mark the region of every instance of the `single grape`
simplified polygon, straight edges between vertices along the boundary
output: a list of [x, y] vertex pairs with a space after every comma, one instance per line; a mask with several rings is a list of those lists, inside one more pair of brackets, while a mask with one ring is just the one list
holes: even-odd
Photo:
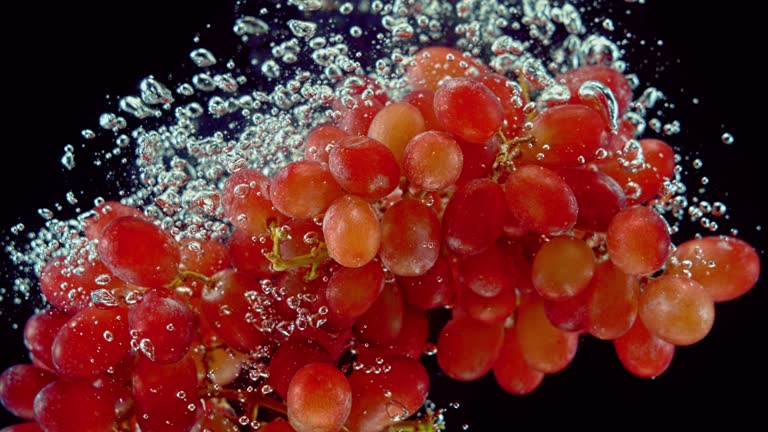
[[55, 338], [59, 331], [70, 319], [71, 315], [65, 313], [54, 309], [49, 309], [37, 313], [28, 319], [24, 327], [24, 342], [25, 346], [29, 351], [32, 357], [46, 368], [50, 370], [54, 369], [52, 358], [51, 349]]
[[499, 184], [487, 179], [477, 179], [469, 182], [457, 190], [452, 197], [445, 210], [442, 221], [443, 237], [450, 250], [461, 255], [471, 255], [481, 252], [492, 245], [501, 233], [507, 210], [504, 199], [504, 192]]
[[328, 163], [328, 159], [331, 149], [343, 139], [349, 136], [346, 132], [334, 126], [328, 125], [320, 125], [311, 131], [305, 138], [304, 157], [305, 159], [324, 163]]
[[197, 384], [197, 373], [195, 362], [191, 356], [187, 356], [175, 363], [162, 365], [155, 363], [144, 357], [139, 358], [132, 376], [132, 394], [136, 407], [136, 420], [142, 431], [172, 432], [185, 432], [190, 430], [197, 418], [200, 407]]
[[374, 119], [384, 107], [382, 103], [375, 99], [367, 100], [363, 101], [359, 96], [355, 97], [349, 97], [351, 101], [349, 108], [343, 105], [337, 109], [342, 113], [337, 123], [338, 128], [351, 136], [363, 136], [367, 134], [372, 124]]
[[51, 350], [53, 363], [57, 372], [65, 377], [77, 379], [91, 379], [105, 372], [117, 364], [130, 353], [130, 338], [127, 311], [125, 307], [114, 307], [107, 309], [100, 309], [92, 306], [83, 309], [75, 315], [61, 328], [53, 342]]
[[413, 187], [429, 191], [438, 191], [453, 185], [458, 179], [461, 173], [463, 164], [463, 156], [461, 148], [455, 139], [447, 133], [438, 131], [427, 131], [416, 136], [408, 142], [403, 155], [403, 172]]
[[487, 73], [477, 77], [477, 80], [487, 87], [492, 93], [498, 97], [503, 108], [504, 120], [501, 130], [507, 139], [515, 138], [521, 135], [526, 118], [524, 111], [525, 102], [525, 97], [519, 84], [495, 73]]
[[719, 236], [708, 236], [690, 240], [680, 244], [670, 258], [665, 274], [674, 275], [687, 275], [701, 284], [713, 300], [717, 302], [731, 300], [740, 296], [749, 291], [757, 282], [760, 272], [760, 259], [754, 248], [742, 240], [733, 237]]
[[425, 401], [430, 387], [430, 381], [427, 372], [422, 364], [413, 359], [397, 356], [382, 358], [382, 364], [373, 367], [371, 374], [364, 370], [356, 370], [348, 377], [352, 392], [352, 407], [346, 426], [350, 430], [358, 432], [378, 432], [407, 418], [417, 412]]
[[103, 231], [97, 245], [98, 255], [104, 263], [117, 277], [131, 284], [148, 287], [161, 287], [171, 282], [178, 274], [181, 257], [179, 244], [165, 231], [151, 222], [146, 220], [128, 216], [115, 219]]
[[466, 257], [459, 263], [459, 280], [462, 285], [480, 296], [493, 297], [503, 292], [510, 292], [514, 291], [516, 279], [515, 275], [510, 270], [511, 266], [503, 249], [498, 244], [494, 244], [480, 253]]
[[531, 134], [533, 140], [529, 143], [520, 145], [521, 159], [524, 163], [536, 164], [553, 169], [580, 166], [594, 159], [598, 149], [607, 147], [610, 135], [606, 122], [597, 111], [583, 105], [562, 105], [550, 108], [542, 112], [534, 119]]
[[493, 367], [493, 371], [495, 379], [499, 386], [505, 391], [514, 395], [523, 395], [528, 394], [535, 390], [541, 383], [545, 374], [530, 367], [526, 362], [522, 354], [515, 328], [510, 328], [505, 331], [504, 341], [498, 358]]
[[439, 256], [434, 265], [424, 275], [410, 277], [398, 276], [397, 281], [403, 291], [404, 298], [406, 303], [416, 308], [423, 310], [428, 310], [449, 304], [455, 295], [455, 291], [452, 274], [448, 263], [445, 258]]
[[380, 295], [369, 309], [359, 318], [355, 324], [355, 333], [360, 341], [370, 343], [376, 345], [387, 345], [395, 342], [401, 332], [403, 324], [404, 308], [402, 293], [399, 286], [393, 282], [385, 285]]
[[437, 361], [440, 369], [452, 378], [461, 381], [472, 381], [478, 379], [490, 371], [500, 354], [504, 338], [504, 330], [502, 324], [489, 324], [466, 317], [454, 319], [448, 322], [442, 330], [437, 343]]
[[649, 332], [668, 342], [679, 346], [690, 345], [702, 339], [708, 334], [712, 327], [715, 315], [714, 304], [701, 284], [693, 280], [678, 276], [662, 276], [650, 281], [643, 290], [640, 296], [639, 315]]
[[557, 81], [566, 85], [571, 93], [570, 103], [578, 103], [582, 101], [579, 95], [579, 89], [586, 81], [596, 81], [600, 82], [609, 88], [613, 94], [617, 102], [620, 115], [626, 112], [632, 99], [632, 88], [624, 75], [617, 70], [611, 67], [603, 65], [589, 65], [572, 69], [557, 77]]
[[106, 201], [93, 209], [91, 215], [83, 220], [83, 227], [86, 237], [91, 240], [95, 240], [99, 238], [104, 228], [111, 222], [119, 217], [130, 216], [139, 218], [143, 218], [144, 214], [138, 209], [134, 207], [126, 205], [116, 201]]
[[324, 363], [310, 363], [297, 371], [291, 380], [288, 389], [286, 400], [288, 421], [297, 432], [335, 432], [341, 429], [350, 414], [352, 402], [352, 391], [349, 382], [343, 373], [330, 364]]
[[[329, 169], [334, 178], [345, 191], [372, 200], [382, 198], [388, 195], [399, 185], [400, 177], [400, 168], [393, 152], [379, 141], [371, 138], [359, 136], [352, 136], [341, 140], [331, 151], [329, 157]], [[309, 189], [317, 189], [310, 186]]]
[[281, 398], [286, 399], [289, 388], [289, 384], [295, 373], [303, 367], [311, 363], [326, 363], [330, 365], [332, 361], [331, 355], [318, 343], [309, 339], [296, 339], [283, 342], [272, 355], [269, 365], [269, 382], [273, 389]]
[[470, 78], [454, 78], [445, 81], [435, 92], [434, 103], [436, 116], [445, 130], [470, 143], [481, 144], [490, 139], [499, 129], [502, 125], [504, 120], [504, 111], [499, 98], [480, 82]]
[[211, 276], [216, 273], [227, 268], [231, 267], [232, 263], [227, 245], [221, 241], [216, 239], [203, 240], [191, 239], [185, 239], [181, 241], [181, 260], [180, 267], [182, 271], [189, 271], [207, 276]]
[[629, 372], [643, 378], [653, 378], [662, 374], [671, 363], [675, 350], [675, 346], [650, 333], [646, 328], [641, 319], [637, 319], [629, 330], [625, 334], [614, 340], [614, 348], [621, 362]]
[[275, 221], [279, 222], [283, 216], [273, 206], [270, 194], [270, 180], [256, 169], [242, 169], [235, 172], [227, 179], [222, 188], [221, 195], [221, 204], [224, 214], [236, 228], [244, 230], [255, 236], [268, 234], [269, 223]]
[[0, 374], [0, 403], [10, 412], [14, 415], [23, 419], [31, 420], [35, 419], [34, 409], [33, 405], [35, 397], [40, 390], [51, 382], [56, 381], [58, 377], [54, 374], [29, 364], [17, 364], [7, 369]]
[[478, 61], [453, 48], [437, 46], [423, 48], [413, 56], [413, 60], [407, 64], [406, 72], [409, 84], [416, 90], [425, 89], [436, 91], [446, 78], [467, 77], [476, 76], [487, 71], [487, 68]]
[[372, 206], [365, 199], [352, 195], [344, 195], [331, 204], [323, 219], [323, 234], [326, 241], [329, 256], [342, 265], [349, 267], [360, 267], [371, 261], [379, 250], [381, 239], [381, 230], [378, 218]]
[[573, 192], [564, 180], [553, 171], [541, 166], [531, 165], [526, 165], [519, 168], [510, 174], [505, 183], [506, 201], [514, 219], [525, 229], [541, 234], [554, 235], [563, 233], [571, 229], [576, 223], [578, 211], [578, 206], [576, 198]]
[[359, 268], [352, 268], [342, 267], [333, 274], [328, 282], [326, 290], [326, 298], [329, 310], [341, 318], [353, 320], [363, 315], [374, 303], [384, 288], [384, 271], [380, 263], [374, 260]]
[[439, 130], [443, 128], [436, 116], [434, 109], [434, 92], [427, 89], [420, 90], [415, 90], [407, 94], [403, 97], [402, 102], [406, 102], [418, 108], [424, 121], [424, 130], [427, 131]]
[[202, 295], [202, 314], [218, 336], [222, 338], [228, 345], [244, 353], [251, 351], [268, 342], [266, 337], [257, 327], [251, 318], [254, 314], [246, 296], [246, 292], [251, 291], [257, 292], [261, 290], [258, 280], [245, 273], [232, 270], [225, 270], [213, 276], [213, 283], [204, 289]]
[[669, 255], [671, 242], [669, 230], [665, 221], [659, 214], [647, 207], [636, 205], [622, 210], [613, 217], [606, 233], [607, 248], [610, 259], [616, 266], [624, 272], [631, 275], [648, 275], [660, 269]]
[[440, 223], [437, 216], [433, 210], [421, 201], [410, 199], [402, 199], [386, 210], [381, 220], [381, 231], [382, 235], [379, 255], [385, 267], [390, 270], [393, 274], [401, 276], [416, 276], [425, 274], [434, 264], [439, 256], [441, 245]]
[[196, 324], [196, 319], [195, 315], [186, 303], [166, 290], [154, 289], [144, 293], [140, 302], [129, 306], [128, 321], [132, 337], [141, 344], [151, 344], [152, 348], [151, 358], [154, 362], [165, 364], [178, 362], [187, 352], [195, 336]]
[[34, 403], [35, 418], [43, 430], [47, 432], [102, 432], [111, 430], [115, 422], [115, 401], [88, 381], [76, 381], [58, 380], [49, 384], [40, 391], [35, 398]]
[[367, 136], [381, 143], [390, 149], [398, 164], [402, 163], [403, 155], [405, 147], [412, 138], [426, 130], [425, 120], [419, 109], [408, 103], [402, 102], [391, 104], [383, 108], [373, 119], [367, 132]]
[[245, 272], [259, 278], [270, 277], [279, 273], [274, 269], [271, 261], [267, 258], [266, 254], [272, 252], [274, 244], [271, 237], [265, 235], [259, 236], [254, 236], [249, 232], [244, 230], [236, 229], [232, 233], [228, 241], [229, 254], [232, 260], [234, 267], [239, 271]]
[[601, 172], [583, 167], [577, 168], [567, 168], [559, 170], [558, 173], [573, 192], [577, 202], [578, 212], [575, 228], [599, 232], [605, 232], [614, 215], [627, 206], [627, 199], [621, 186], [609, 176]]
[[588, 287], [588, 295], [586, 306], [585, 327], [592, 335], [600, 339], [609, 340], [615, 339], [621, 336], [631, 328], [637, 316], [640, 287], [637, 277], [625, 274], [608, 260], [596, 266], [594, 276]]
[[563, 300], [577, 295], [586, 289], [592, 278], [595, 270], [595, 259], [592, 250], [583, 240], [571, 237], [554, 237], [549, 242], [544, 243], [534, 258], [531, 269], [533, 286], [542, 297], [549, 300]]
[[309, 160], [300, 160], [289, 164], [282, 168], [272, 179], [270, 191], [273, 204], [282, 214], [295, 218], [311, 218], [324, 212], [333, 201], [343, 194], [341, 187], [325, 164]]
[[571, 362], [575, 355], [578, 347], [578, 333], [565, 332], [552, 325], [547, 318], [543, 301], [539, 299], [530, 299], [521, 304], [518, 309], [516, 323], [517, 335], [521, 352], [527, 364], [536, 370], [546, 373], [554, 373], [563, 369]]

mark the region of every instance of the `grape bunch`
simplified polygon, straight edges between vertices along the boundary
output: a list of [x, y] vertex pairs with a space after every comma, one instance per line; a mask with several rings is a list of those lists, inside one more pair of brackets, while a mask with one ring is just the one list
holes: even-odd
[[[376, 432], [386, 430], [434, 430], [434, 411], [420, 412], [429, 394], [430, 376], [419, 359], [434, 354], [444, 375], [459, 381], [473, 381], [491, 372], [502, 389], [517, 396], [535, 391], [546, 375], [561, 372], [573, 359], [583, 336], [613, 341], [617, 357], [630, 373], [649, 379], [665, 372], [676, 349], [704, 339], [714, 324], [715, 303], [737, 298], [755, 286], [761, 268], [755, 248], [732, 236], [699, 236], [674, 246], [665, 214], [672, 198], [670, 185], [677, 175], [674, 150], [660, 139], [648, 138], [625, 115], [634, 95], [625, 75], [607, 66], [581, 66], [555, 78], [568, 98], [543, 99], [535, 82], [515, 81], [450, 47], [429, 47], [416, 53], [407, 68], [408, 93], [395, 100], [367, 77], [355, 77], [332, 103], [339, 117], [312, 130], [305, 138], [303, 159], [288, 163], [270, 178], [257, 169], [241, 168], [226, 179], [214, 199], [231, 228], [226, 235], [204, 240], [183, 238], [138, 208], [108, 200], [83, 216], [81, 246], [51, 259], [39, 274], [39, 290], [50, 306], [28, 319], [23, 332], [31, 363], [11, 367], [0, 375], [0, 401], [11, 413], [28, 422], [5, 428], [3, 432], [163, 431], [238, 431], [245, 426], [269, 432]], [[441, 321], [437, 309], [448, 309], [451, 319]]]

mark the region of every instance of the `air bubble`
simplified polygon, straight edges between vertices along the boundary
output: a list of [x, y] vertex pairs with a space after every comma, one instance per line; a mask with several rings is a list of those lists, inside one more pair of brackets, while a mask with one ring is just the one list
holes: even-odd
[[218, 62], [212, 52], [204, 48], [198, 48], [190, 52], [190, 58], [196, 66], [203, 68], [208, 67], [215, 65]]

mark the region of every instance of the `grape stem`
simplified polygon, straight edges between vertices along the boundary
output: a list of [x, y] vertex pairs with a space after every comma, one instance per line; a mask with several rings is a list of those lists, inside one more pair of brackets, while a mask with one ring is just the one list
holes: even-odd
[[310, 281], [319, 277], [319, 267], [328, 257], [327, 247], [324, 242], [320, 242], [317, 246], [313, 247], [309, 253], [291, 258], [282, 258], [280, 250], [280, 242], [289, 238], [289, 234], [275, 223], [271, 223], [269, 227], [273, 244], [272, 251], [265, 254], [265, 256], [272, 264], [275, 271], [284, 271], [296, 267], [310, 265], [310, 270], [304, 277], [305, 281]]
[[522, 144], [527, 144], [532, 142], [536, 139], [531, 136], [526, 136], [511, 138], [507, 138], [500, 128], [497, 132], [497, 136], [501, 142], [500, 149], [495, 159], [493, 167], [494, 173], [494, 179], [497, 180], [501, 173], [505, 171], [514, 171], [515, 169], [514, 159], [518, 158], [520, 154], [520, 150], [519, 146]]

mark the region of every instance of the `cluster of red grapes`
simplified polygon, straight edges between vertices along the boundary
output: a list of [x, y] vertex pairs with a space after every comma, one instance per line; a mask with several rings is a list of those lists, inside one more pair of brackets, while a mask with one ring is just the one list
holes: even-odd
[[619, 359], [632, 374], [653, 378], [668, 368], [676, 346], [693, 344], [707, 335], [714, 321], [714, 303], [739, 297], [755, 284], [761, 267], [755, 250], [742, 240], [723, 236], [698, 237], [674, 247], [667, 224], [659, 212], [676, 165], [672, 148], [658, 139], [640, 139], [632, 122], [620, 120], [632, 101], [632, 90], [622, 73], [604, 66], [583, 66], [556, 77], [571, 93], [570, 99], [531, 107], [532, 89], [491, 72], [482, 64], [450, 48], [432, 47], [417, 53], [407, 72], [412, 91], [396, 103], [364, 76], [344, 88], [332, 107], [340, 116], [307, 134], [304, 159], [288, 164], [270, 179], [254, 168], [234, 172], [223, 185], [217, 200], [233, 230], [226, 238], [178, 239], [138, 209], [111, 201], [98, 206], [84, 222], [83, 246], [49, 261], [39, 276], [40, 289], [51, 307], [30, 317], [23, 332], [31, 363], [13, 366], [0, 375], [0, 401], [12, 413], [31, 422], [4, 428], [2, 432], [169, 431], [237, 431], [246, 426], [269, 432], [377, 432], [397, 423], [399, 430], [423, 430], [430, 417], [412, 418], [428, 397], [429, 377], [419, 358], [435, 351], [428, 339], [433, 309], [448, 308], [452, 314], [436, 341], [437, 363], [454, 380], [473, 381], [492, 371], [500, 387], [513, 394], [527, 394], [573, 359], [582, 334], [613, 341]]

